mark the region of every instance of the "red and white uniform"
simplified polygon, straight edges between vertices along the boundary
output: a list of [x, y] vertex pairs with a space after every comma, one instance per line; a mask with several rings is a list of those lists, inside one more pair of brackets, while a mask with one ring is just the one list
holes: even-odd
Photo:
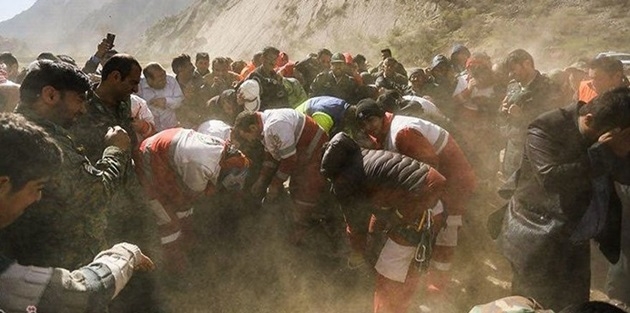
[[137, 169], [140, 180], [149, 196], [151, 207], [157, 217], [162, 244], [164, 248], [165, 256], [174, 270], [181, 270], [186, 263], [184, 251], [192, 245], [191, 219], [193, 212], [191, 205], [196, 198], [203, 195], [212, 195], [216, 188], [221, 172], [227, 145], [222, 139], [199, 133], [193, 130], [180, 128], [174, 128], [165, 130], [148, 138], [141, 143], [140, 150], [141, 155]]
[[462, 224], [462, 215], [465, 211], [465, 205], [476, 187], [476, 178], [473, 170], [464, 154], [455, 141], [446, 130], [432, 123], [418, 118], [394, 115], [386, 113], [383, 127], [388, 130], [384, 138], [376, 138], [378, 146], [390, 151], [398, 152], [430, 165], [438, 170], [446, 179], [446, 194], [441, 198], [445, 210], [448, 214], [447, 227], [438, 234], [434, 256], [434, 265], [441, 270], [449, 270], [454, 248], [457, 244], [457, 230]]
[[[305, 221], [314, 211], [315, 206], [324, 187], [325, 182], [319, 171], [321, 161], [322, 147], [328, 140], [328, 136], [313, 119], [292, 109], [272, 109], [259, 113], [263, 129], [263, 144], [268, 154], [267, 160], [264, 162], [261, 174], [265, 177], [273, 176], [271, 183], [279, 187], [290, 177], [290, 194], [296, 206], [294, 220], [298, 222]], [[274, 174], [275, 163], [279, 163]]]

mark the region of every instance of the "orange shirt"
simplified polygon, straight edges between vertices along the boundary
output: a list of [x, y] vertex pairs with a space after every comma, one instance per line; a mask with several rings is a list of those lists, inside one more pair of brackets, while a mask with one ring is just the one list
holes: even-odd
[[587, 81], [582, 81], [580, 84], [578, 91], [578, 101], [582, 101], [587, 103], [597, 96], [597, 93], [594, 88], [592, 83], [592, 79]]

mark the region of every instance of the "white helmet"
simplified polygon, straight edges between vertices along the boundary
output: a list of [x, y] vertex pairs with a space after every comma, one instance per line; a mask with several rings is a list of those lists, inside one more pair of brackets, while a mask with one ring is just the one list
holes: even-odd
[[258, 111], [260, 108], [260, 86], [257, 81], [252, 79], [248, 79], [243, 82], [238, 88], [237, 93], [237, 98], [239, 103], [243, 103], [244, 109], [247, 111]]

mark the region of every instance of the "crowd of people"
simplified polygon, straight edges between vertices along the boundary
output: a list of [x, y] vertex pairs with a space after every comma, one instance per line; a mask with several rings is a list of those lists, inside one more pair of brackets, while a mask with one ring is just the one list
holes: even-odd
[[546, 74], [537, 70], [532, 55], [518, 48], [499, 60], [457, 44], [450, 55], [437, 54], [427, 67], [405, 68], [388, 49], [381, 50], [382, 60], [372, 68], [363, 55], [320, 50], [297, 62], [275, 47], [267, 46], [246, 62], [201, 53], [173, 57], [170, 72], [155, 61], [142, 66], [132, 55], [117, 52], [106, 37], [82, 68], [71, 56], [44, 53], [22, 70], [11, 52], [0, 53], [0, 112], [0, 194], [0, 306], [4, 312], [26, 312], [30, 307], [46, 312], [164, 312], [155, 296], [157, 284], [175, 285], [195, 265], [193, 252], [208, 239], [199, 231], [200, 201], [246, 211], [275, 201], [287, 192], [287, 242], [300, 247], [311, 228], [334, 219], [337, 208], [343, 214], [348, 264], [369, 264], [375, 274], [373, 312], [407, 313], [420, 286], [439, 294], [448, 290], [470, 198], [495, 191], [505, 199], [503, 206], [488, 217], [488, 231], [512, 269], [512, 297], [472, 308], [471, 312], [509, 312], [516, 307], [529, 312], [624, 312], [611, 304], [590, 301], [590, 240], [595, 240], [610, 263], [606, 293], [619, 306], [630, 302], [629, 226], [630, 87], [620, 61], [604, 56]]

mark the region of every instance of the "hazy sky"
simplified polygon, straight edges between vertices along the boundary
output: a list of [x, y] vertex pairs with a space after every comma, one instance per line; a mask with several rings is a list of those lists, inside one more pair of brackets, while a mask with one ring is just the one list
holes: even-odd
[[38, 0], [0, 0], [0, 8], [2, 8], [0, 11], [0, 21], [3, 21], [9, 19], [27, 9], [34, 3]]

